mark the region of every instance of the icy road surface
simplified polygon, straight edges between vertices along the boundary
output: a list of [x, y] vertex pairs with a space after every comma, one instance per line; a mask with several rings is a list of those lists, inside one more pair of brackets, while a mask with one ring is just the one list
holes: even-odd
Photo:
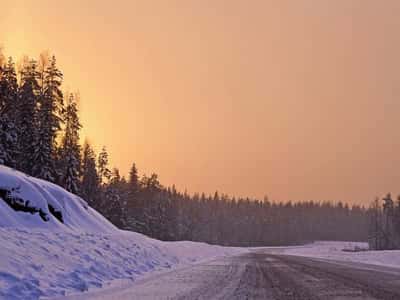
[[275, 299], [279, 300], [296, 299], [400, 299], [400, 269], [349, 262], [329, 261], [304, 257], [272, 254], [262, 251], [258, 251], [231, 257], [222, 258], [140, 280], [128, 287], [118, 288], [83, 294], [68, 299], [116, 299], [120, 300], [129, 299]]

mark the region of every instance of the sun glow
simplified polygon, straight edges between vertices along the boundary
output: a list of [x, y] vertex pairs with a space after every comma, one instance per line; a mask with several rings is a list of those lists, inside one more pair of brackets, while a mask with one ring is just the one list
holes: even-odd
[[26, 50], [28, 45], [23, 37], [23, 34], [19, 33], [15, 34], [16, 33], [8, 34], [3, 41], [3, 45], [2, 45], [5, 56], [10, 56], [12, 55], [14, 59], [19, 59], [24, 56], [28, 54]]
[[0, 25], [2, 29], [0, 35], [0, 45], [5, 56], [11, 56], [17, 61], [26, 56], [38, 56], [37, 51], [41, 52], [43, 49], [38, 50], [39, 48], [34, 46], [39, 44], [33, 40], [34, 37], [30, 31], [30, 29], [34, 21], [31, 15], [27, 13], [25, 5], [20, 1], [10, 1], [4, 6], [7, 8], [0, 13]]

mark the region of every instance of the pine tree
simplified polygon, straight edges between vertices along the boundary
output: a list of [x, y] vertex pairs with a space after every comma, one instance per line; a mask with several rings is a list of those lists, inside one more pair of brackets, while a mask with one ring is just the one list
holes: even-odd
[[133, 163], [130, 170], [129, 174], [129, 178], [127, 183], [126, 204], [124, 208], [125, 218], [127, 229], [140, 232], [144, 232], [146, 227], [143, 216], [144, 214], [144, 207], [145, 205], [143, 197], [141, 197], [140, 183], [137, 168], [135, 163]]
[[67, 190], [77, 195], [79, 191], [79, 180], [81, 165], [81, 147], [79, 143], [79, 131], [81, 127], [79, 120], [76, 100], [74, 95], [71, 93], [68, 98], [68, 101], [64, 115], [65, 131], [62, 141], [61, 150], [60, 148], [61, 185]]
[[394, 209], [394, 225], [397, 237], [397, 241], [398, 239], [400, 242], [400, 196], [398, 196], [395, 208]]
[[97, 166], [99, 178], [101, 193], [101, 197], [100, 202], [98, 206], [98, 210], [115, 225], [118, 227], [122, 227], [124, 223], [124, 217], [122, 214], [122, 190], [121, 177], [118, 169], [114, 168], [112, 172], [109, 170], [108, 163], [108, 155], [107, 151], [104, 146], [98, 156], [98, 162]]
[[97, 167], [98, 165], [98, 171], [100, 182], [100, 184], [104, 184], [108, 182], [110, 180], [111, 176], [111, 172], [109, 168], [108, 167], [109, 162], [108, 159], [108, 153], [105, 146], [104, 145], [98, 157], [98, 162]]
[[383, 198], [383, 205], [384, 221], [385, 241], [386, 244], [385, 247], [387, 249], [393, 248], [393, 222], [394, 206], [394, 202], [391, 197], [391, 193], [388, 193], [386, 197]]
[[121, 228], [126, 229], [128, 229], [129, 225], [128, 219], [130, 210], [129, 209], [128, 203], [130, 202], [130, 195], [129, 190], [128, 183], [124, 176], [122, 176], [118, 184], [118, 191], [120, 199], [121, 213], [121, 219], [120, 217], [121, 223]]
[[122, 192], [122, 188], [121, 177], [118, 169], [114, 168], [111, 175], [109, 184], [105, 185], [104, 201], [102, 204], [101, 211], [104, 215], [109, 220], [115, 225], [120, 228], [122, 228], [124, 224], [124, 220], [122, 204], [122, 198], [121, 196]]
[[37, 68], [37, 64], [35, 60], [26, 60], [22, 68], [21, 75], [21, 84], [18, 95], [18, 105], [17, 107], [18, 111], [17, 115], [19, 136], [18, 137], [18, 163], [17, 167], [22, 171], [31, 175], [32, 175], [33, 163], [32, 163], [35, 150], [34, 142], [39, 139], [37, 128], [37, 121], [36, 116], [38, 104], [38, 97], [39, 85], [37, 80], [38, 76]]
[[96, 167], [96, 157], [94, 151], [88, 142], [85, 142], [83, 147], [82, 168], [82, 180], [80, 194], [89, 204], [91, 206], [96, 209], [98, 208], [100, 203], [99, 194], [100, 190], [99, 185], [99, 178]]
[[63, 95], [61, 91], [61, 87], [63, 76], [56, 66], [56, 60], [54, 56], [50, 59], [49, 63], [44, 72], [43, 85], [40, 90], [38, 111], [37, 118], [38, 132], [34, 141], [34, 150], [32, 171], [32, 175], [39, 178], [50, 181], [54, 181], [59, 174], [57, 174], [55, 165], [56, 155], [56, 141], [57, 133], [61, 128], [63, 109]]
[[7, 63], [4, 67], [0, 65], [0, 163], [12, 167], [16, 167], [17, 149], [17, 139], [18, 135], [17, 124], [17, 104], [18, 88], [15, 66], [10, 56]]
[[141, 182], [142, 192], [142, 196], [145, 200], [145, 205], [143, 213], [145, 227], [143, 229], [145, 233], [150, 235], [156, 238], [160, 236], [160, 231], [162, 227], [160, 223], [160, 219], [163, 212], [163, 207], [161, 206], [159, 194], [162, 188], [158, 178], [157, 174], [153, 173], [150, 177], [143, 175]]
[[128, 183], [129, 187], [129, 190], [132, 195], [134, 195], [138, 192], [139, 188], [139, 180], [138, 171], [135, 163], [133, 163], [130, 170], [129, 175], [129, 179]]

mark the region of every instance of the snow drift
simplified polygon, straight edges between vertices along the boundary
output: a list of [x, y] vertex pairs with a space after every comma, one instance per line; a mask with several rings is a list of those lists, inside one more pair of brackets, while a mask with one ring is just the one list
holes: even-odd
[[37, 299], [41, 297], [54, 297], [103, 287], [116, 280], [134, 280], [150, 272], [166, 270], [177, 266], [215, 257], [237, 253], [242, 250], [189, 242], [161, 242], [137, 233], [119, 230], [93, 209], [82, 199], [51, 183], [32, 177], [0, 165], [0, 299]]
[[87, 205], [85, 201], [79, 197], [68, 192], [56, 185], [27, 175], [4, 166], [0, 166], [0, 227], [37, 228], [42, 228], [60, 230], [66, 230], [70, 229], [74, 230], [94, 232], [114, 232], [118, 229], [109, 222], [101, 215]]

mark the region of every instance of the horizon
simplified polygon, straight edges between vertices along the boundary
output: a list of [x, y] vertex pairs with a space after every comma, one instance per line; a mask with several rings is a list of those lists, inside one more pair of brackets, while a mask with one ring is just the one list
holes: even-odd
[[251, 6], [241, 2], [218, 1], [212, 4], [171, 2], [167, 4], [134, 2], [115, 4], [97, 3], [95, 15], [91, 3], [79, 4], [80, 10], [75, 10], [78, 0], [52, 5], [48, 0], [38, 3], [31, 1], [10, 1], [0, 13], [0, 42], [6, 55], [18, 60], [25, 54], [35, 59], [46, 48], [57, 57], [58, 64], [64, 74], [64, 88], [80, 92], [83, 138], [88, 137], [98, 152], [104, 144], [110, 153], [111, 167], [117, 167], [125, 177], [133, 161], [137, 164], [140, 174], [157, 173], [165, 187], [174, 185], [182, 192], [212, 194], [216, 191], [239, 197], [263, 199], [264, 195], [275, 201], [339, 201], [367, 206], [378, 196], [391, 192], [397, 195], [399, 139], [397, 111], [400, 107], [398, 83], [400, 40], [396, 29], [400, 23], [394, 12], [400, 9], [398, 1], [385, 1], [385, 7], [374, 1], [319, 2], [304, 0], [295, 3], [254, 1]]

